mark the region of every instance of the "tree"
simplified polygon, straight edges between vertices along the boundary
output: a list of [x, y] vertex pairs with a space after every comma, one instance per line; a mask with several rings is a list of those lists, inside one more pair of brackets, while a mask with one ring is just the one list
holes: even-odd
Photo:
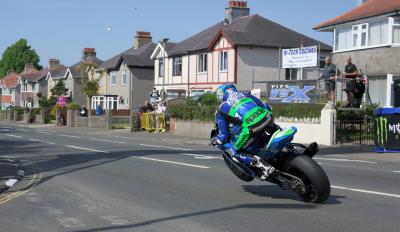
[[20, 39], [15, 43], [7, 48], [4, 52], [0, 61], [0, 77], [5, 76], [9, 70], [14, 70], [18, 73], [23, 71], [26, 63], [32, 63], [36, 69], [41, 70], [42, 68], [39, 63], [40, 59], [36, 51], [29, 46], [26, 39]]
[[97, 64], [95, 60], [90, 60], [85, 58], [81, 61], [80, 68], [80, 73], [83, 86], [82, 90], [87, 96], [87, 100], [89, 108], [90, 111], [91, 107], [91, 106], [90, 102], [93, 96], [97, 95], [99, 88], [99, 79], [95, 78], [94, 77], [95, 69], [97, 68]]
[[58, 82], [56, 84], [51, 90], [52, 95], [57, 97], [66, 95], [68, 93], [69, 89], [65, 87], [65, 85], [63, 81], [62, 80], [58, 80]]

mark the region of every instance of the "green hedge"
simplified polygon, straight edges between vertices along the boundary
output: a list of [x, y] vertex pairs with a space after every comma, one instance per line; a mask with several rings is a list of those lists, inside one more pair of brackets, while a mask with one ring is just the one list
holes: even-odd
[[321, 115], [321, 111], [324, 107], [326, 105], [322, 104], [273, 104], [271, 105], [273, 114], [275, 118], [282, 116], [282, 117], [295, 118], [319, 118]]
[[[188, 101], [184, 104], [171, 106], [169, 108], [170, 117], [178, 119], [187, 120], [213, 121], [214, 121], [215, 117], [215, 113], [219, 105], [206, 105], [196, 104], [192, 101]], [[275, 118], [282, 116], [282, 117], [297, 118], [319, 118], [321, 115], [321, 111], [325, 105], [321, 104], [290, 104], [292, 105], [287, 104], [283, 105], [271, 105], [273, 110], [273, 114]]]

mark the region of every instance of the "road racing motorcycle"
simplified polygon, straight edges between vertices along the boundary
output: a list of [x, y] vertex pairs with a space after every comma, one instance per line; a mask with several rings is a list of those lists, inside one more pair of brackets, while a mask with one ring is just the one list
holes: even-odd
[[[273, 134], [266, 136], [269, 140], [263, 148], [256, 154], [246, 154], [244, 155], [256, 156], [257, 159], [261, 160], [261, 164], [266, 162], [276, 168], [275, 172], [266, 178], [263, 178], [263, 172], [262, 165], [255, 167], [242, 164], [236, 158], [232, 157], [229, 151], [229, 144], [222, 145], [210, 144], [222, 150], [223, 154], [223, 158], [228, 168], [240, 179], [246, 182], [250, 182], [256, 179], [276, 184], [285, 190], [293, 191], [299, 195], [305, 202], [312, 203], [322, 203], [328, 199], [330, 195], [330, 182], [326, 174], [319, 164], [312, 159], [319, 151], [319, 147], [317, 143], [311, 143], [308, 147], [302, 144], [292, 143], [294, 136], [297, 132], [295, 126], [287, 129], [278, 129]], [[218, 128], [211, 131], [211, 142], [218, 135]], [[270, 123], [273, 121], [271, 116]], [[247, 151], [239, 151], [242, 153]]]

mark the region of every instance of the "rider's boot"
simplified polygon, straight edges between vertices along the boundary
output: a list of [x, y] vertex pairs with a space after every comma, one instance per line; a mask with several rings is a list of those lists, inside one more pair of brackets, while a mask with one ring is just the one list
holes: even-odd
[[251, 166], [256, 167], [262, 171], [260, 178], [260, 180], [265, 180], [275, 172], [275, 168], [264, 160], [257, 156], [254, 156], [253, 159], [252, 163], [251, 161]]

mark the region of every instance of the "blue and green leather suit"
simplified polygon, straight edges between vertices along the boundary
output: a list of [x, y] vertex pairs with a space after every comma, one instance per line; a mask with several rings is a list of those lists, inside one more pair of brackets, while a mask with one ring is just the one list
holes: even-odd
[[[217, 138], [221, 144], [229, 144], [229, 148], [233, 156], [238, 159], [241, 163], [250, 164], [253, 159], [252, 156], [246, 155], [239, 151], [247, 151], [244, 153], [256, 154], [265, 141], [266, 140], [264, 131], [267, 126], [268, 118], [271, 114], [271, 107], [267, 104], [265, 104], [259, 99], [247, 92], [235, 92], [225, 93], [222, 104], [220, 105], [216, 115], [216, 121], [219, 131]], [[229, 124], [234, 124], [231, 131], [229, 127]]]

